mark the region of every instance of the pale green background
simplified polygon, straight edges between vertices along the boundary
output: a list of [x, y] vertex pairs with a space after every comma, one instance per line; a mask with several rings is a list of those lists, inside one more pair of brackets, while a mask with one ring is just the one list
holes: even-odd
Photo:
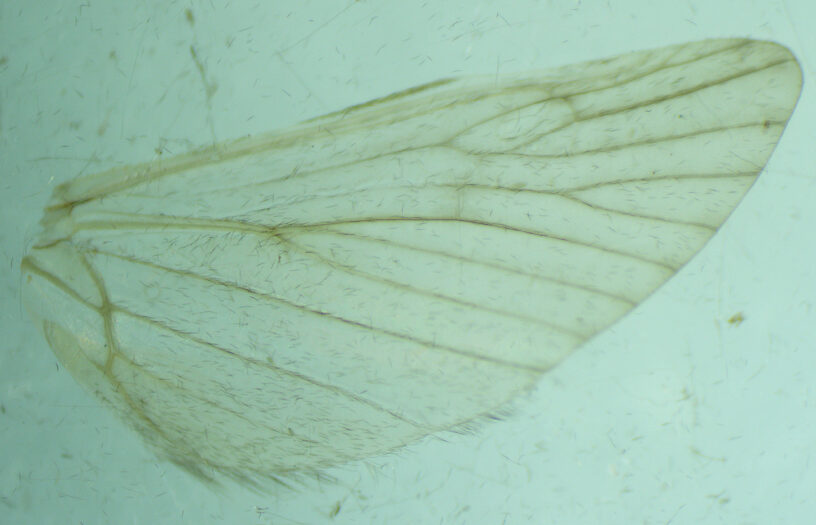
[[[0, 259], [4, 269], [0, 310], [0, 523], [120, 524], [157, 523], [510, 523], [807, 523], [816, 513], [816, 342], [816, 237], [816, 127], [814, 3], [808, 0], [536, 2], [532, 1], [297, 1], [103, 1], [5, 0], [0, 5]], [[470, 436], [441, 435], [388, 456], [333, 471], [339, 482], [307, 483], [298, 491], [262, 496], [233, 487], [215, 494], [173, 467], [156, 461], [138, 439], [72, 381], [28, 322], [18, 297], [20, 259], [37, 232], [36, 222], [53, 186], [78, 174], [183, 151], [218, 140], [269, 130], [441, 77], [534, 69], [709, 37], [764, 37], [789, 45], [806, 71], [802, 99], [764, 174], [716, 238], [678, 276], [623, 321], [585, 346], [541, 380], [540, 388], [514, 405], [515, 415]], [[205, 69], [203, 78], [189, 52], [191, 44]], [[726, 322], [738, 311], [747, 319], [737, 327]], [[194, 27], [184, 19], [187, 7], [195, 14]]]

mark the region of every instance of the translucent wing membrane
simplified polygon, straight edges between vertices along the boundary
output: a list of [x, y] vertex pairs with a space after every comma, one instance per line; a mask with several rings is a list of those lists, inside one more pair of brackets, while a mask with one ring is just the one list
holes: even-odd
[[777, 44], [744, 40], [710, 40], [530, 74], [440, 81], [309, 121], [285, 132], [223, 144], [182, 156], [80, 178], [58, 187], [43, 219], [44, 232], [23, 263], [27, 304], [59, 359], [81, 383], [115, 407], [163, 455], [204, 478], [214, 471], [244, 479], [313, 470], [385, 452], [437, 430], [454, 428], [497, 409], [586, 340], [623, 316], [684, 265], [716, 231], [757, 177], [781, 134], [800, 92], [801, 74], [793, 55]]

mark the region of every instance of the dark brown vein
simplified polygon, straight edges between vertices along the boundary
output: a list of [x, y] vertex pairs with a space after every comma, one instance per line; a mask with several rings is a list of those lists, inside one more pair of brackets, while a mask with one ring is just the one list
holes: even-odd
[[314, 309], [268, 293], [257, 290], [241, 284], [174, 268], [129, 256], [94, 248], [82, 250], [86, 253], [95, 253], [119, 259], [131, 263], [150, 267], [177, 275], [206, 282], [244, 292], [280, 305], [318, 317], [335, 321], [379, 334], [468, 358], [495, 364], [505, 367], [529, 371], [544, 372], [540, 368], [529, 366], [471, 352], [458, 348], [415, 337], [392, 330], [377, 327], [320, 310]]
[[[412, 293], [420, 296], [427, 297], [470, 308], [474, 310], [493, 314], [503, 317], [522, 321], [534, 324], [546, 326], [554, 331], [568, 335], [576, 339], [585, 339], [586, 335], [535, 317], [490, 307], [467, 301], [439, 293], [432, 292], [396, 281], [356, 269], [354, 267], [333, 261], [315, 252], [305, 248], [285, 236], [280, 236], [286, 245], [293, 250], [301, 253], [325, 265], [347, 274], [356, 276], [371, 282], [375, 282]], [[615, 298], [631, 304], [633, 302]]]
[[[356, 233], [341, 231], [329, 227], [315, 231], [330, 233], [334, 235], [351, 237], [371, 242], [376, 242], [398, 247], [466, 263], [503, 271], [530, 279], [540, 280], [591, 293], [626, 303], [634, 306], [637, 301], [600, 289], [591, 287], [574, 282], [565, 281], [542, 275], [523, 271], [513, 267], [466, 258], [441, 251], [424, 248], [399, 242], [395, 240], [369, 236]], [[586, 246], [588, 248], [603, 251], [599, 248]]]

